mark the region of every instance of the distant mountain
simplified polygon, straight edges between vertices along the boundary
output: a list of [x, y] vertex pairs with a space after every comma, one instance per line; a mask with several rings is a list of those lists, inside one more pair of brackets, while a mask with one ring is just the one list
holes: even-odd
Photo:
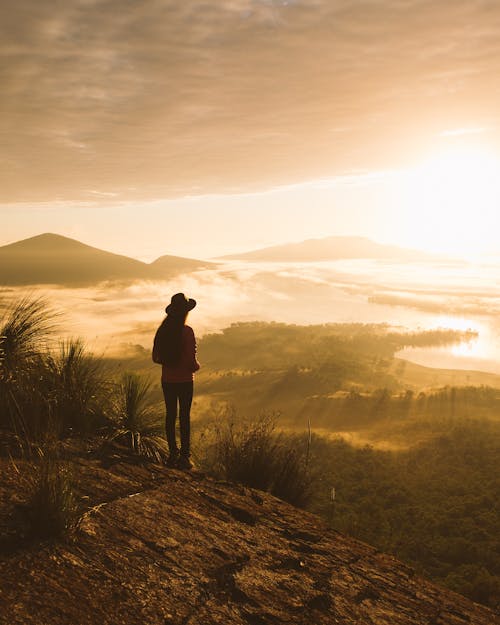
[[421, 252], [390, 245], [382, 245], [364, 237], [331, 236], [326, 238], [318, 239], [311, 239], [296, 243], [292, 243], [264, 248], [249, 252], [227, 255], [221, 258], [228, 259], [237, 259], [253, 261], [299, 262], [313, 262], [346, 259], [378, 259], [415, 260], [430, 259], [431, 256]]
[[12, 286], [19, 285], [51, 284], [71, 286], [88, 285], [110, 280], [163, 279], [209, 266], [208, 262], [172, 256], [164, 256], [149, 264], [125, 256], [107, 252], [60, 235], [47, 233], [0, 247], [0, 284]]
[[163, 277], [174, 270], [176, 274], [183, 273], [188, 273], [198, 269], [214, 267], [215, 263], [168, 255], [164, 255], [157, 259], [148, 266], [151, 273], [158, 278]]

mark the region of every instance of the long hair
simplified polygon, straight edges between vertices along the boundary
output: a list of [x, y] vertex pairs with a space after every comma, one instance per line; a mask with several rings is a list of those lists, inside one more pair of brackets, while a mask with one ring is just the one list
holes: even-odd
[[183, 329], [187, 318], [187, 312], [178, 314], [169, 314], [162, 323], [163, 329], [162, 336], [163, 350], [163, 362], [168, 366], [175, 366], [179, 364], [181, 358]]

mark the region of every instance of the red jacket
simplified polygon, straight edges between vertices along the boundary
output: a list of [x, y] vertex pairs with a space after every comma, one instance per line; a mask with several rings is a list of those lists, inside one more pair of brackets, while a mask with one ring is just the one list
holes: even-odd
[[[162, 381], [169, 382], [188, 382], [193, 381], [194, 373], [199, 370], [200, 366], [196, 358], [197, 345], [193, 329], [189, 326], [185, 325], [183, 328], [181, 343], [181, 355], [179, 363], [175, 366], [171, 366], [162, 364]], [[158, 356], [153, 349], [153, 362], [160, 363]]]

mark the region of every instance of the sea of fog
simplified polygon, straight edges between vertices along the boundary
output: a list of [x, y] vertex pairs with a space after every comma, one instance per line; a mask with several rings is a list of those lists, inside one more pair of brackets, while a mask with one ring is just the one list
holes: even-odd
[[190, 315], [190, 321], [198, 335], [219, 330], [234, 322], [259, 320], [301, 324], [340, 322], [384, 323], [410, 330], [438, 328], [469, 329], [478, 331], [478, 338], [470, 343], [435, 349], [407, 349], [399, 355], [415, 362], [429, 366], [484, 370], [500, 373], [500, 262], [418, 262], [408, 263], [366, 260], [343, 260], [332, 262], [310, 263], [273, 263], [223, 262], [216, 269], [204, 270], [163, 282], [138, 282], [131, 284], [108, 283], [89, 288], [34, 287], [30, 289], [5, 288], [0, 291], [4, 305], [10, 300], [28, 292], [46, 296], [52, 304], [62, 312], [60, 336], [82, 336], [95, 352], [111, 354], [127, 351], [139, 345], [149, 349], [155, 329], [163, 317], [165, 306], [174, 292], [183, 291], [198, 301], [198, 306]]

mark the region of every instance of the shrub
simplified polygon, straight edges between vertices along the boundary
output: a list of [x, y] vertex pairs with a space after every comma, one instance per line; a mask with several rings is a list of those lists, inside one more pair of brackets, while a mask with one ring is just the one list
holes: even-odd
[[47, 345], [47, 341], [56, 326], [55, 322], [59, 314], [49, 306], [44, 298], [24, 297], [7, 310], [0, 323], [0, 352], [1, 380], [14, 375], [37, 358]]
[[159, 414], [158, 406], [153, 401], [151, 395], [151, 382], [142, 378], [138, 374], [128, 372], [123, 374], [117, 389], [117, 393], [115, 401], [115, 413], [114, 430], [108, 438], [108, 442], [115, 441], [124, 442], [135, 453], [160, 462], [168, 458], [168, 445], [161, 434], [163, 427]]
[[74, 532], [79, 525], [80, 513], [73, 487], [73, 481], [71, 473], [68, 467], [60, 461], [54, 451], [38, 449], [38, 457], [30, 466], [28, 478], [28, 499], [25, 507], [28, 536], [39, 538], [50, 538], [68, 536]]
[[232, 481], [240, 482], [249, 486], [263, 490], [270, 489], [273, 479], [271, 466], [275, 458], [277, 444], [274, 434], [274, 423], [268, 417], [262, 417], [258, 421], [240, 426], [237, 426], [232, 422], [216, 430], [216, 455], [226, 478]]
[[42, 392], [39, 384], [43, 362], [43, 357], [53, 330], [58, 313], [49, 306], [43, 298], [24, 297], [5, 312], [0, 322], [0, 427], [11, 430], [23, 438], [37, 438], [44, 428], [43, 419], [48, 410], [47, 401]]
[[309, 502], [312, 496], [312, 486], [313, 480], [311, 471], [308, 465], [307, 456], [294, 445], [294, 443], [303, 446], [304, 440], [299, 439], [299, 437], [288, 437], [281, 442], [277, 452], [277, 456], [274, 471], [274, 478], [271, 490], [272, 494], [298, 507], [305, 507]]
[[60, 428], [65, 431], [69, 429], [84, 433], [90, 432], [106, 425], [110, 408], [109, 404], [110, 386], [102, 360], [87, 352], [82, 339], [71, 339], [60, 343], [59, 352], [54, 355], [50, 353], [46, 357], [40, 381], [51, 415]]
[[[303, 452], [299, 449], [300, 438], [277, 433], [274, 416], [264, 415], [255, 421], [237, 424], [231, 418], [221, 425], [218, 424], [202, 436], [204, 447], [200, 462], [202, 468], [217, 476], [255, 488], [268, 491], [277, 496], [296, 505], [304, 506], [309, 499], [311, 491], [311, 475], [307, 464], [305, 447]], [[234, 418], [234, 413], [229, 414]]]

